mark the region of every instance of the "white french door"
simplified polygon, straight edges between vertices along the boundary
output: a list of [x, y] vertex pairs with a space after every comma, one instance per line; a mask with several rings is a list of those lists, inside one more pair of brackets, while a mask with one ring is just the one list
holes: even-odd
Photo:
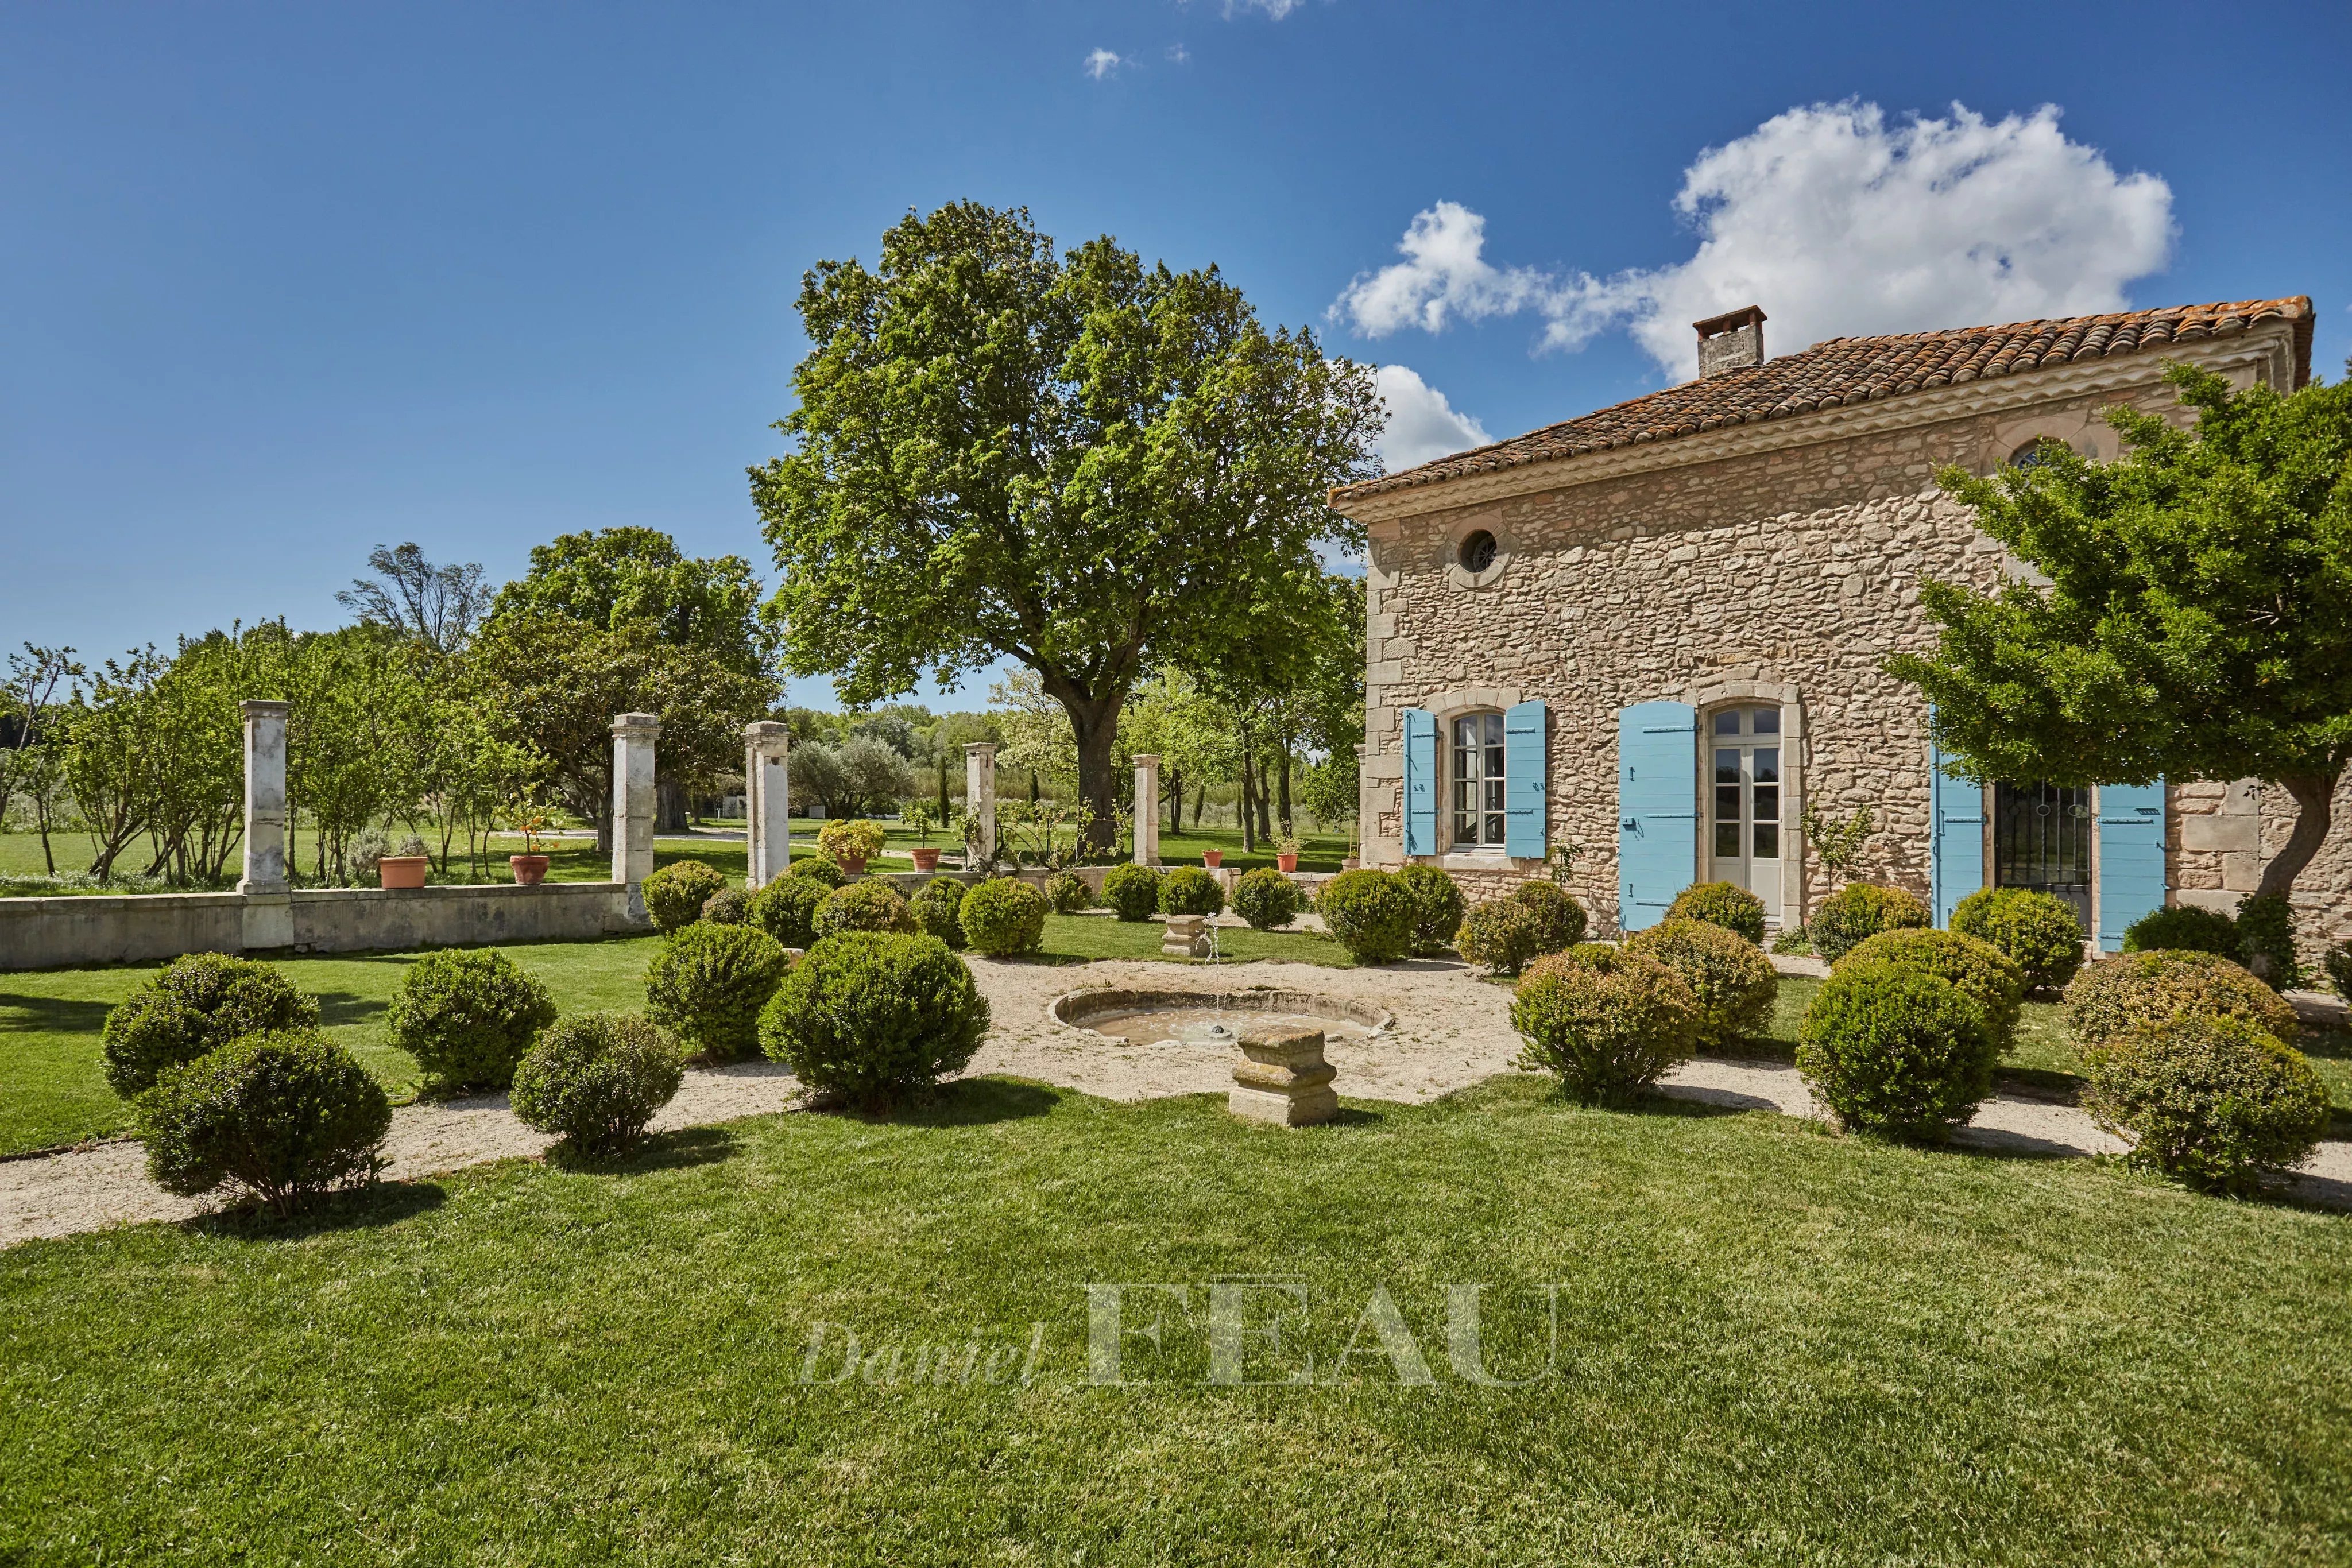
[[1718, 709], [1711, 717], [1707, 740], [1708, 827], [1704, 841], [1709, 848], [1708, 879], [1731, 882], [1755, 894], [1764, 904], [1768, 919], [1777, 924], [1781, 918], [1781, 742], [1779, 707]]

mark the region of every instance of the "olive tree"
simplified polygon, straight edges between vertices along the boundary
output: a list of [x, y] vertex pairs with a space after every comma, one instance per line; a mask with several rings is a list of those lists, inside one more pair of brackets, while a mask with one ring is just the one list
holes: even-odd
[[1357, 529], [1326, 503], [1329, 488], [1371, 474], [1381, 407], [1366, 368], [1326, 357], [1310, 330], [1265, 329], [1239, 290], [1212, 267], [1177, 273], [1100, 237], [1062, 254], [1023, 211], [961, 203], [906, 218], [884, 235], [877, 265], [826, 260], [805, 276], [798, 304], [814, 350], [795, 369], [799, 407], [778, 425], [795, 449], [751, 472], [752, 494], [781, 570], [786, 664], [796, 674], [831, 674], [844, 703], [865, 706], [1009, 658], [1031, 669], [1071, 724], [1089, 839], [1099, 850], [1116, 831], [1114, 750], [1120, 709], [1142, 673], [1162, 663], [1198, 668], [1315, 564], [1318, 546], [1360, 543]]

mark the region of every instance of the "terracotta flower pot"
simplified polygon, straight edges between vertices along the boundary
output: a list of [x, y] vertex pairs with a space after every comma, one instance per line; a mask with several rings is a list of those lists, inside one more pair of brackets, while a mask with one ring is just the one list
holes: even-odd
[[911, 853], [915, 868], [919, 872], [927, 873], [936, 871], [941, 852], [933, 848], [913, 848]]
[[543, 854], [519, 854], [509, 857], [515, 883], [520, 885], [538, 885], [543, 883], [550, 864], [549, 857]]
[[1296, 872], [1298, 857], [1296, 852], [1290, 853], [1276, 853], [1277, 870], [1286, 873]]
[[1360, 869], [1360, 861], [1359, 857], [1351, 855], [1347, 857], [1343, 861], [1343, 870], [1351, 871]]
[[1206, 867], [1213, 869], [1222, 866], [1222, 849], [1209, 849], [1203, 851], [1203, 861]]
[[379, 859], [380, 885], [385, 889], [420, 889], [425, 886], [430, 861], [428, 856], [388, 856]]
[[838, 862], [845, 873], [853, 876], [864, 874], [867, 857], [861, 855], [842, 854]]

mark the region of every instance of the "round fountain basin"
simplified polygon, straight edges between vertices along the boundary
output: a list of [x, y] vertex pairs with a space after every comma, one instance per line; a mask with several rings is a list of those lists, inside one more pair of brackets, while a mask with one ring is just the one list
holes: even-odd
[[1134, 1044], [1168, 1043], [1215, 1046], [1236, 1046], [1244, 1032], [1255, 1027], [1319, 1028], [1329, 1040], [1367, 1040], [1393, 1025], [1393, 1017], [1382, 1009], [1328, 997], [1292, 991], [1256, 990], [1221, 994], [1104, 989], [1074, 993], [1057, 999], [1050, 1011], [1057, 1021]]

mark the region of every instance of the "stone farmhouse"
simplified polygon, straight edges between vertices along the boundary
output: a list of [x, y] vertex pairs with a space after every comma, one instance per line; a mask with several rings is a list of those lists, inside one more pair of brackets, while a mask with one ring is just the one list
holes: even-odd
[[[1570, 883], [1603, 931], [1647, 926], [1689, 883], [1727, 879], [1759, 894], [1776, 926], [1795, 926], [1830, 889], [1798, 826], [1807, 802], [1834, 816], [1870, 807], [1881, 830], [1857, 874], [1912, 888], [1946, 921], [1959, 898], [1987, 884], [2037, 887], [2068, 899], [2108, 951], [2134, 918], [2168, 900], [2233, 910], [2292, 823], [2293, 802], [2250, 782], [2066, 789], [2027, 779], [1983, 789], [1950, 775], [1931, 754], [1925, 699], [1882, 670], [1888, 653], [1934, 645], [1918, 586], [1928, 576], [1989, 589], [2024, 571], [1934, 484], [1941, 464], [1990, 472], [2053, 440], [2106, 460], [2121, 448], [2099, 411], [2118, 402], [2184, 417], [2160, 374], [2175, 360], [2286, 390], [2308, 381], [2314, 316], [2309, 298], [2294, 297], [1827, 342], [1769, 359], [1759, 308], [1697, 322], [1697, 377], [1659, 392], [1333, 493], [1333, 504], [1369, 530], [1367, 735], [1360, 779], [1365, 863], [1442, 865], [1478, 898], [1544, 872], [1551, 851], [1570, 852]], [[2352, 790], [2331, 839], [2298, 886], [2298, 918], [2307, 943], [2352, 928]]]

